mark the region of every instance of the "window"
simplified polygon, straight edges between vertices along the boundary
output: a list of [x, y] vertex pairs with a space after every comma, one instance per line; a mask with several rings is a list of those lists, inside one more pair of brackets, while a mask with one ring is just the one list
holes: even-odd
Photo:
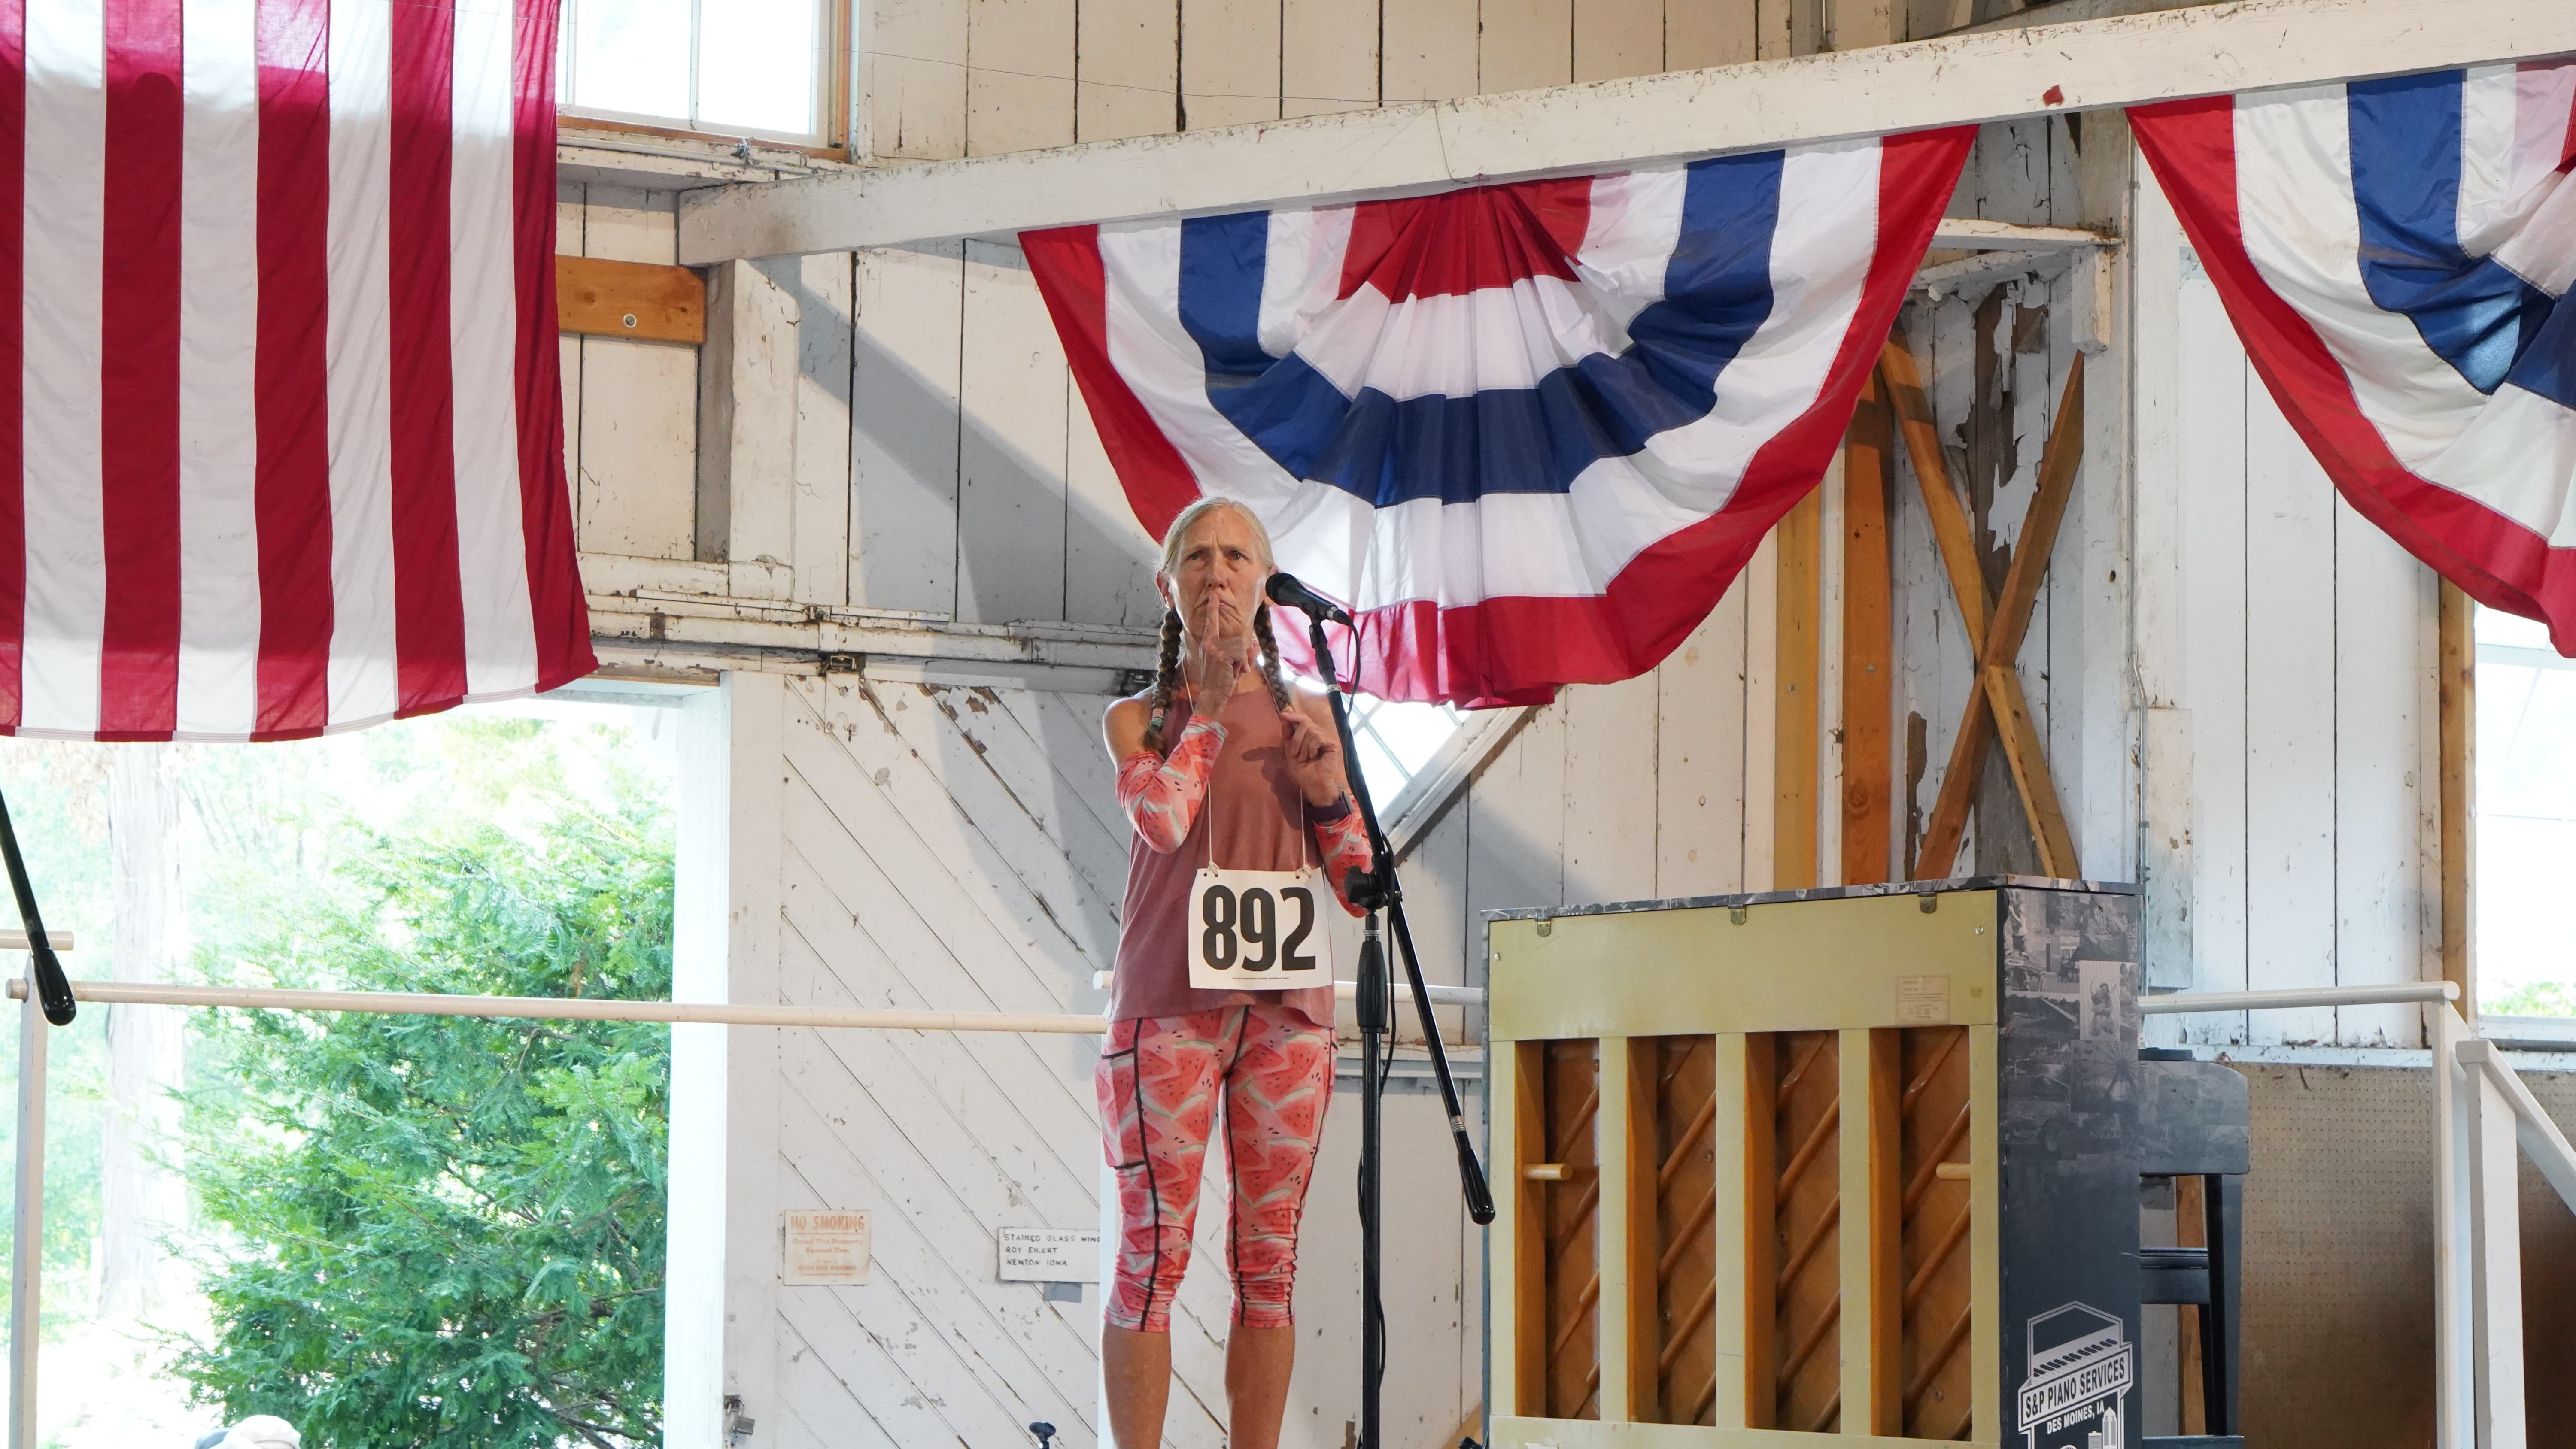
[[1384, 701], [1364, 694], [1354, 697], [1351, 710], [1353, 734], [1364, 779], [1383, 819], [1392, 817], [1407, 787], [1428, 769], [1464, 723], [1466, 716], [1452, 706]]
[[837, 67], [829, 63], [837, 4], [827, 0], [565, 0], [558, 65], [558, 105], [577, 115], [669, 126], [729, 136], [753, 136], [822, 146], [836, 140], [832, 100]]
[[[718, 1331], [663, 1312], [664, 1283], [706, 1271], [690, 1235], [665, 1238], [679, 1196], [722, 1176], [666, 1132], [683, 1039], [663, 1027], [351, 1014], [295, 1016], [123, 1006], [93, 1009], [49, 1037], [42, 1442], [184, 1446], [254, 1410], [285, 1414], [312, 1444], [418, 1443], [441, 1417], [513, 1429], [484, 1441], [641, 1448], [661, 1442], [663, 1395]], [[0, 740], [0, 774], [48, 925], [73, 934], [73, 976], [420, 991], [663, 998], [671, 984], [682, 717], [712, 692], [584, 680], [587, 687], [291, 743], [162, 745]], [[324, 1373], [287, 1365], [274, 1347], [328, 1337], [339, 1355]], [[721, 1084], [681, 1103], [702, 1117], [721, 1110]], [[420, 1335], [422, 1301], [434, 1301], [441, 1332]], [[0, 1043], [0, 1069], [15, 1075], [15, 1031]], [[0, 1139], [0, 1177], [15, 1166], [13, 1144]]]
[[2576, 858], [2576, 662], [2557, 655], [2542, 624], [2479, 607], [2476, 613], [2476, 975], [2480, 1012], [2508, 1016], [2576, 1017], [2576, 951], [2560, 912], [2566, 862]]

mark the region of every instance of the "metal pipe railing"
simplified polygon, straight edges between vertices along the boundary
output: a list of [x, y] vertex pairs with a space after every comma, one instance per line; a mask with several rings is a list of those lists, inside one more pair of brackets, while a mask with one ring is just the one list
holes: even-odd
[[2456, 1001], [2460, 993], [2456, 983], [2445, 981], [2415, 982], [2230, 992], [2186, 992], [2142, 996], [2140, 1003], [2142, 1014], [2156, 1015], [2440, 1002]]
[[2464, 1069], [2473, 1069], [2494, 1085], [2512, 1112], [2519, 1147], [2571, 1211], [2576, 1211], [2576, 1149], [2492, 1042], [2481, 1039], [2469, 1039], [2458, 1042], [2454, 1054]]
[[[1434, 1006], [1457, 1006], [1480, 1007], [1487, 1001], [1484, 988], [1451, 985], [1431, 984], [1424, 987]], [[1337, 1002], [1346, 1002], [1356, 1000], [1357, 982], [1338, 980], [1333, 983]], [[1112, 985], [1113, 975], [1111, 971], [1102, 970], [1092, 973], [1092, 983], [1096, 989], [1107, 990]]]
[[29, 999], [20, 1013], [15, 1196], [13, 1233], [10, 1362], [11, 1407], [8, 1440], [11, 1449], [34, 1449], [40, 1442], [37, 1421], [37, 1375], [41, 1304], [41, 1271], [47, 1057], [50, 1029], [37, 1002]]
[[[102, 981], [71, 982], [76, 999], [100, 1003], [449, 1016], [894, 1030], [1099, 1035], [1107, 1023], [1097, 1015], [932, 1011], [277, 989]], [[36, 1446], [36, 1347], [41, 1300], [40, 1267], [47, 1028], [24, 977], [9, 980], [6, 994], [28, 1004], [22, 1009], [11, 1352], [10, 1449]], [[2443, 1182], [2437, 1214], [2443, 1449], [2459, 1444], [2452, 1430], [2469, 1366], [2455, 1341], [2469, 1332], [2468, 1304], [2454, 1275], [2466, 1258], [2454, 1247], [2468, 1201], [2459, 1199], [2461, 1144], [2453, 1123], [2456, 1096], [2447, 1072], [2436, 1072]], [[2457, 1001], [2459, 988], [2445, 981], [2258, 991], [2176, 993], [2141, 997], [2142, 1013], [2160, 1015]], [[2436, 1015], [2437, 1061], [2456, 1056], [2459, 1065], [2503, 1079], [2497, 1087], [2561, 1193], [2576, 1185], [2576, 1155], [2504, 1064], [2471, 1035], [2457, 1012], [2446, 1005]], [[1483, 1006], [1487, 993], [1477, 987], [1430, 987], [1436, 1004]], [[0, 931], [0, 949], [24, 948], [21, 933]], [[1355, 985], [1337, 981], [1337, 998], [1350, 1000]]]
[[[267, 989], [80, 980], [71, 983], [77, 999], [83, 1002], [503, 1018], [1043, 1034], [1103, 1034], [1108, 1024], [1099, 1015], [929, 1011], [409, 993]], [[13, 978], [7, 987], [10, 998], [25, 999], [25, 978]]]

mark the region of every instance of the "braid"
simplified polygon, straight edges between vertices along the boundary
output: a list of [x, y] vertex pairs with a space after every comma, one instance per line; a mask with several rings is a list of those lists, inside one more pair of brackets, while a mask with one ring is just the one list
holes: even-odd
[[1145, 746], [1159, 754], [1164, 753], [1163, 732], [1178, 673], [1178, 660], [1183, 621], [1177, 612], [1167, 609], [1161, 631], [1158, 670], [1150, 697], [1148, 726], [1144, 738]]
[[1282, 675], [1269, 607], [1265, 602], [1257, 606], [1253, 623], [1254, 631], [1259, 648], [1262, 675], [1275, 708], [1284, 712], [1291, 708], [1290, 696]]

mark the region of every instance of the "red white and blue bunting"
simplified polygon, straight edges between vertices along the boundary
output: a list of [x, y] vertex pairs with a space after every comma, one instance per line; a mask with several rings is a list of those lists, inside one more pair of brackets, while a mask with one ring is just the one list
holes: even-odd
[[1185, 505], [1207, 493], [1242, 498], [1266, 520], [1283, 568], [1354, 605], [1360, 686], [1382, 697], [1480, 706], [1544, 702], [1561, 683], [1619, 680], [1649, 670], [1706, 616], [1774, 522], [1823, 476], [1964, 163], [1974, 131], [1954, 130], [1798, 147], [1608, 176], [1474, 188], [1420, 198], [1025, 233], [1024, 246], [1113, 463], [1140, 521], [1158, 536]]
[[2576, 656], [2576, 310], [2561, 303], [2576, 275], [2576, 187], [2565, 184], [2576, 150], [2576, 62], [2499, 66], [2140, 108], [2130, 113], [2139, 140], [2269, 390], [2349, 502], [2419, 558], [2486, 605], [2547, 622], [2559, 652]]

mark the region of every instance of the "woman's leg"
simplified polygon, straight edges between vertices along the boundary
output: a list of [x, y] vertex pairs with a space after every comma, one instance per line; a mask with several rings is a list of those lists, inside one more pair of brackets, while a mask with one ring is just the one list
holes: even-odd
[[1235, 1283], [1235, 1325], [1228, 1340], [1229, 1449], [1276, 1449], [1294, 1357], [1294, 1330], [1291, 1312], [1297, 1235], [1332, 1082], [1334, 1045], [1331, 1033], [1284, 1004], [1246, 1007], [1239, 1045], [1225, 1076], [1226, 1156], [1232, 1203], [1229, 1267]]
[[1153, 1449], [1160, 1444], [1168, 1397], [1171, 1352], [1169, 1334], [1121, 1328], [1104, 1324], [1101, 1341], [1102, 1370], [1113, 1445], [1120, 1449]]
[[1293, 1325], [1255, 1327], [1238, 1323], [1230, 1329], [1226, 1355], [1225, 1377], [1228, 1400], [1228, 1449], [1276, 1449], [1281, 1433], [1293, 1363], [1296, 1331]]
[[1112, 1023], [1094, 1080], [1101, 1110], [1106, 1160], [1117, 1176], [1119, 1240], [1115, 1271], [1105, 1294], [1102, 1363], [1112, 1437], [1117, 1449], [1159, 1449], [1169, 1384], [1168, 1312], [1188, 1263], [1201, 1171], [1229, 1041], [1233, 1012], [1203, 1012], [1183, 1016]]

